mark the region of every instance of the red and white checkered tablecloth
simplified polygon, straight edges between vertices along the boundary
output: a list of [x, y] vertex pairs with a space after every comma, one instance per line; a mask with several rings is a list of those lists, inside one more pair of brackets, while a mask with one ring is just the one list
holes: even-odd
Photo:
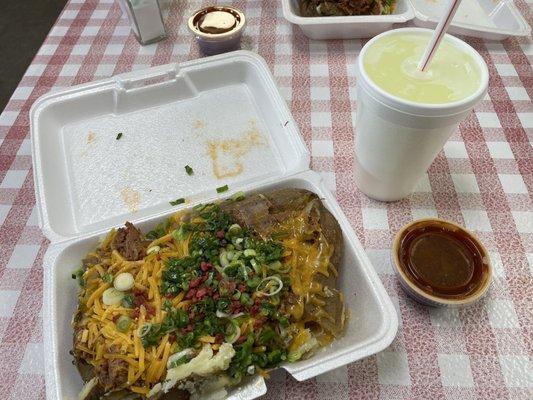
[[[354, 121], [356, 110], [354, 63], [364, 40], [311, 41], [284, 20], [278, 0], [226, 0], [244, 11], [249, 21], [243, 47], [260, 53], [267, 61], [312, 153], [312, 168], [320, 173], [335, 194], [369, 255], [400, 315], [400, 330], [392, 345], [381, 353], [300, 384], [284, 372], [275, 373], [269, 382], [268, 399], [533, 399], [533, 209], [530, 195], [533, 189], [533, 75], [531, 66], [533, 43], [530, 38], [493, 42], [476, 39], [465, 39], [482, 54], [491, 72], [488, 95], [447, 143], [412, 196], [402, 201], [388, 204], [370, 200], [357, 190], [353, 177]], [[186, 28], [185, 19], [196, 9], [215, 1], [171, 1], [166, 10], [169, 39], [146, 47], [139, 46], [114, 0], [70, 0], [0, 116], [0, 399], [44, 399], [42, 332], [42, 258], [48, 245], [37, 225], [31, 163], [28, 112], [32, 103], [41, 95], [49, 91], [141, 68], [200, 57], [198, 50]], [[456, 221], [477, 233], [489, 250], [496, 271], [489, 295], [480, 303], [467, 309], [430, 309], [413, 302], [401, 291], [388, 258], [392, 235], [405, 223], [424, 216], [437, 216]], [[515, 0], [521, 11], [532, 25], [531, 0]]]

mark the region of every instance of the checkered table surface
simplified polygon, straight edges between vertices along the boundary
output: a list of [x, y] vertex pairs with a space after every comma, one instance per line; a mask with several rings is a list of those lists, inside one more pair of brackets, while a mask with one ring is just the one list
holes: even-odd
[[[243, 47], [260, 53], [267, 61], [312, 153], [312, 168], [320, 173], [334, 193], [371, 259], [397, 309], [400, 320], [400, 329], [391, 347], [376, 355], [302, 383], [279, 371], [269, 382], [268, 399], [475, 399], [532, 399], [533, 393], [533, 214], [530, 194], [533, 189], [533, 153], [531, 145], [533, 134], [533, 75], [531, 65], [533, 46], [531, 39], [511, 39], [501, 42], [465, 39], [482, 54], [490, 70], [490, 87], [486, 97], [447, 143], [412, 196], [402, 201], [388, 204], [370, 200], [357, 190], [353, 177], [354, 120], [357, 106], [355, 90], [355, 60], [364, 40], [310, 41], [282, 18], [280, 2], [272, 0], [224, 1], [244, 10], [249, 21]], [[183, 21], [195, 10], [214, 1], [167, 1], [166, 21], [169, 39], [143, 48], [137, 43], [117, 4], [111, 0], [70, 0], [0, 116], [0, 399], [39, 399], [45, 397], [42, 340], [42, 259], [48, 245], [37, 224], [31, 164], [28, 111], [32, 104], [42, 93], [136, 69], [200, 57]], [[466, 309], [431, 309], [416, 304], [401, 291], [389, 261], [389, 249], [392, 236], [404, 223], [426, 216], [437, 216], [458, 222], [477, 233], [489, 250], [496, 274], [489, 294], [482, 302]], [[515, 1], [531, 25], [531, 2]]]

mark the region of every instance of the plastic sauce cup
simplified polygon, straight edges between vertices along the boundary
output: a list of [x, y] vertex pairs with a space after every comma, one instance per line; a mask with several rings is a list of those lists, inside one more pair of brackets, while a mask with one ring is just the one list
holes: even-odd
[[440, 307], [457, 307], [469, 305], [481, 299], [486, 293], [489, 288], [492, 278], [492, 265], [486, 249], [478, 238], [466, 229], [452, 222], [434, 218], [427, 218], [412, 222], [401, 228], [394, 238], [391, 253], [392, 262], [401, 285], [405, 292], [415, 300], [425, 305]]
[[[210, 6], [197, 11], [188, 19], [188, 28], [194, 35], [203, 54], [208, 55], [213, 55], [240, 49], [242, 33], [246, 25], [246, 19], [244, 14], [239, 10], [233, 7], [227, 6]], [[202, 24], [211, 16], [210, 29], [203, 29]], [[228, 20], [233, 25], [226, 28]]]
[[408, 34], [424, 35], [430, 38], [433, 30], [418, 28], [402, 28], [383, 33], [375, 37], [365, 44], [360, 53], [356, 65], [357, 87], [356, 145], [355, 178], [359, 189], [369, 197], [383, 201], [393, 201], [401, 199], [409, 195], [450, 136], [484, 96], [488, 86], [488, 69], [482, 57], [468, 44], [450, 35], [446, 35], [444, 41], [471, 56], [479, 70], [479, 86], [475, 92], [461, 100], [443, 103], [424, 103], [407, 100], [387, 92], [377, 85], [367, 74], [364, 67], [365, 56], [370, 48], [383, 37], [391, 35]]

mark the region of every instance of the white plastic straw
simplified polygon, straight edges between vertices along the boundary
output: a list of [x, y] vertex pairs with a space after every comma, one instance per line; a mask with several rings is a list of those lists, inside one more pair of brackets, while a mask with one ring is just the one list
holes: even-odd
[[426, 48], [425, 52], [423, 56], [418, 65], [418, 69], [421, 71], [425, 71], [427, 68], [438, 48], [462, 0], [450, 0], [450, 2], [447, 9], [436, 28], [430, 42]]

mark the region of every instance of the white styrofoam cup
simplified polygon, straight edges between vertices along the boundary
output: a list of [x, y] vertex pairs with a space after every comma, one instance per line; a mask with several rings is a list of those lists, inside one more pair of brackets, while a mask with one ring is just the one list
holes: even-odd
[[459, 39], [447, 34], [445, 40], [469, 53], [478, 64], [481, 76], [479, 88], [471, 96], [459, 101], [441, 104], [423, 104], [402, 99], [386, 92], [370, 80], [363, 67], [363, 62], [367, 49], [384, 36], [406, 33], [416, 33], [430, 37], [433, 31], [428, 29], [414, 28], [402, 28], [383, 33], [370, 40], [361, 50], [356, 65], [357, 87], [356, 144], [355, 178], [359, 189], [369, 197], [383, 201], [393, 201], [401, 199], [409, 195], [450, 136], [484, 96], [488, 85], [488, 69], [482, 57], [470, 46]]

